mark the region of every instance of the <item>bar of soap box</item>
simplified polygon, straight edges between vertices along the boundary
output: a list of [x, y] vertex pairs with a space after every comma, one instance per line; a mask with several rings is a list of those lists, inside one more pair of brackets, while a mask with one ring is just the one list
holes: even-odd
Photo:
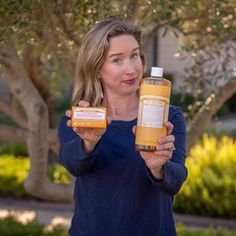
[[106, 128], [107, 124], [107, 108], [101, 107], [90, 107], [86, 108], [84, 107], [72, 106], [72, 117], [71, 119], [72, 123], [72, 127], [83, 128]]

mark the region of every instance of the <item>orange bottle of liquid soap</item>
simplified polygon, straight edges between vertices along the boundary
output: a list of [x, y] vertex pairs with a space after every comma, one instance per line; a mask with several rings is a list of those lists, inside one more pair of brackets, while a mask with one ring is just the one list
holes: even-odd
[[165, 136], [167, 131], [163, 124], [168, 120], [169, 106], [171, 87], [171, 82], [163, 78], [163, 68], [157, 67], [152, 67], [151, 72], [151, 77], [144, 78], [141, 82], [139, 105], [138, 118], [136, 131], [136, 135], [135, 146], [136, 150], [141, 151], [154, 152], [156, 149], [158, 138]]

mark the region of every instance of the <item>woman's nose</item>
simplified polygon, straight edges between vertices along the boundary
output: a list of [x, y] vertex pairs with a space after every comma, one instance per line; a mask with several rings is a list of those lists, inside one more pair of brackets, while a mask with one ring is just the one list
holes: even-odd
[[126, 65], [125, 72], [129, 74], [133, 74], [135, 71], [135, 66], [133, 62], [130, 61], [126, 63]]

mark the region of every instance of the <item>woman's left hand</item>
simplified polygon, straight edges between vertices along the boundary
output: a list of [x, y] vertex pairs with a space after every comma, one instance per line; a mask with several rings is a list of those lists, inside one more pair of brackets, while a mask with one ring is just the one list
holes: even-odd
[[174, 145], [175, 137], [171, 134], [173, 130], [173, 125], [168, 121], [164, 123], [164, 125], [167, 129], [167, 135], [158, 139], [157, 142], [156, 151], [154, 152], [145, 152], [141, 151], [140, 154], [141, 156], [144, 160], [147, 166], [150, 170], [152, 174], [155, 178], [160, 180], [164, 178], [164, 175], [163, 166], [167, 161], [171, 159], [173, 152], [175, 149]]

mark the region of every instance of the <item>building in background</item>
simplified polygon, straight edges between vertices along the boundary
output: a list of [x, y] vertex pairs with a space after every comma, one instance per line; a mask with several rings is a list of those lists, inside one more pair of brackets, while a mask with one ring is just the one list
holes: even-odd
[[163, 67], [164, 69], [164, 74], [167, 74], [172, 77], [174, 89], [176, 89], [180, 86], [183, 76], [184, 72], [184, 68], [187, 64], [187, 60], [181, 60], [176, 56], [180, 48], [180, 45], [178, 41], [178, 38], [170, 33], [166, 34], [164, 38], [162, 35], [164, 30], [162, 28], [158, 33], [153, 39], [147, 51], [147, 60], [148, 64], [150, 67], [154, 66]]

